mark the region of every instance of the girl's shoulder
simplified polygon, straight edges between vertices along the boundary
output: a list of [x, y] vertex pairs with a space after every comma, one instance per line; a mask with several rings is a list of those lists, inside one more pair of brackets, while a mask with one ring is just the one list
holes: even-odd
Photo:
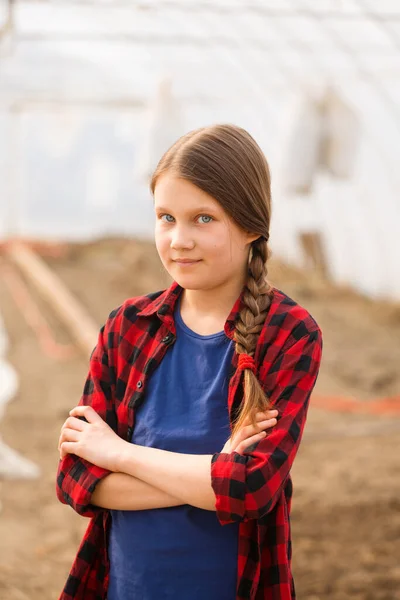
[[129, 327], [134, 323], [139, 316], [148, 317], [158, 312], [160, 314], [166, 314], [173, 306], [182, 289], [174, 279], [168, 288], [128, 298], [119, 306], [112, 311], [109, 316], [107, 322], [112, 328], [116, 329], [117, 327], [122, 328], [125, 324]]
[[126, 299], [118, 306], [110, 312], [102, 329], [111, 332], [122, 332], [126, 327], [130, 327], [136, 320], [139, 315], [148, 316], [160, 309], [164, 301], [168, 289], [158, 290], [147, 294], [130, 297]]
[[322, 340], [322, 331], [316, 320], [307, 309], [292, 298], [283, 291], [278, 288], [274, 287], [272, 301], [262, 330], [260, 336], [260, 343], [272, 344], [282, 347], [288, 347], [297, 341], [304, 337], [309, 337]]

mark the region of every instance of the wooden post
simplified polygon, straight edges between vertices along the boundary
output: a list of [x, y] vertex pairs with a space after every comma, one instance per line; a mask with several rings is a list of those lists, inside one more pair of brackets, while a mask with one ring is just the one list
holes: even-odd
[[42, 296], [51, 306], [67, 327], [78, 345], [86, 355], [90, 355], [97, 341], [99, 328], [89, 314], [60, 279], [44, 262], [37, 254], [22, 243], [16, 241], [6, 245], [6, 253], [19, 268], [34, 284]]

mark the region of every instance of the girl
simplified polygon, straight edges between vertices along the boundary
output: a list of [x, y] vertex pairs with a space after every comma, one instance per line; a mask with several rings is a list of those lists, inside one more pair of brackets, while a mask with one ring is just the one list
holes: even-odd
[[57, 480], [57, 498], [91, 519], [60, 599], [157, 600], [294, 600], [295, 590], [291, 568], [290, 512], [292, 495], [291, 467], [301, 440], [311, 394], [319, 371], [322, 346], [321, 330], [310, 314], [282, 291], [268, 284], [266, 269], [271, 211], [269, 167], [261, 150], [250, 134], [240, 127], [222, 124], [201, 128], [182, 136], [162, 157], [150, 182], [156, 216], [155, 241], [162, 263], [174, 281], [168, 289], [131, 298], [112, 312], [103, 326], [90, 359], [90, 367], [82, 398], [62, 427], [59, 443], [60, 459]]

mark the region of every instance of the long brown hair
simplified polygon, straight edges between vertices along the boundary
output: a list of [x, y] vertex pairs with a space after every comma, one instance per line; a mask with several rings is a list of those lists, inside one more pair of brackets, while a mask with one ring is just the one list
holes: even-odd
[[[252, 242], [249, 255], [248, 274], [243, 296], [244, 305], [237, 320], [234, 334], [235, 350], [238, 354], [244, 353], [254, 356], [257, 340], [264, 323], [272, 299], [272, 287], [267, 280], [267, 260], [270, 255], [268, 244], [271, 213], [271, 180], [269, 167], [263, 152], [254, 139], [244, 128], [231, 124], [216, 124], [188, 132], [176, 141], [161, 158], [151, 178], [150, 188], [153, 195], [158, 178], [167, 171], [192, 183], [218, 201], [239, 227], [253, 234], [260, 234], [259, 238]], [[247, 416], [256, 426], [255, 413], [269, 409], [271, 405], [254, 373], [249, 369], [244, 369], [244, 396], [240, 411], [235, 420], [231, 435], [233, 437], [242, 426]]]

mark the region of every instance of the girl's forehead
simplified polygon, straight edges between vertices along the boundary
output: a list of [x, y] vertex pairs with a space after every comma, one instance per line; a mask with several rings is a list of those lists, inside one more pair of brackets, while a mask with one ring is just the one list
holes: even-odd
[[180, 178], [164, 175], [157, 183], [154, 190], [154, 208], [159, 211], [162, 210], [175, 210], [181, 212], [204, 211], [209, 210], [225, 212], [221, 204], [212, 196], [189, 181]]

